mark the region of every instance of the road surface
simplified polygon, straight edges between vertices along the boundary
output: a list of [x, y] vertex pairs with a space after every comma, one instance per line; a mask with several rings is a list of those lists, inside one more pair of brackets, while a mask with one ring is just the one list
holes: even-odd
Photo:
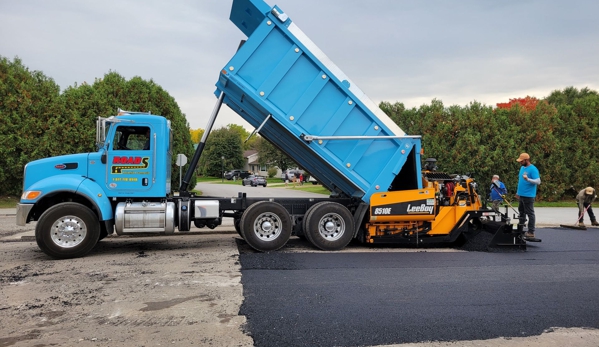
[[[240, 258], [245, 299], [240, 312], [248, 321], [247, 328], [257, 346], [362, 346], [439, 341], [459, 341], [456, 345], [473, 340], [498, 339], [511, 346], [537, 346], [530, 343], [540, 335], [558, 328], [599, 328], [599, 228], [586, 231], [557, 229], [538, 229], [537, 233], [544, 241], [530, 246], [527, 252], [496, 253], [425, 250], [377, 249], [362, 253], [355, 246], [347, 249], [355, 253], [298, 252], [292, 247], [283, 252], [257, 253], [243, 247]], [[583, 340], [574, 334], [560, 345], [595, 346], [599, 344], [598, 330], [592, 330], [596, 336]], [[530, 337], [519, 344], [507, 339]], [[481, 342], [480, 346], [490, 346], [494, 344]], [[539, 346], [549, 345], [550, 338]]]

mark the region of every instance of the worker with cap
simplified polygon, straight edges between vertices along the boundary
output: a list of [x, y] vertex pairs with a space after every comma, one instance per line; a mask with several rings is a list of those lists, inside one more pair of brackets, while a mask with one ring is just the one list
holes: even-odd
[[493, 175], [490, 190], [490, 198], [492, 203], [492, 207], [494, 211], [499, 211], [499, 204], [503, 201], [504, 197], [507, 193], [507, 190], [503, 182], [498, 179], [500, 179], [498, 175]]
[[518, 184], [516, 196], [519, 202], [518, 210], [519, 212], [519, 220], [520, 224], [524, 225], [528, 216], [528, 230], [523, 236], [526, 238], [535, 239], [535, 220], [534, 203], [537, 191], [537, 186], [541, 184], [540, 174], [537, 168], [531, 162], [529, 154], [525, 153], [521, 153], [519, 157], [516, 161], [521, 164], [518, 180]]
[[586, 188], [581, 190], [576, 197], [576, 201], [579, 208], [579, 226], [584, 227], [584, 214], [585, 208], [588, 213], [591, 221], [591, 226], [599, 226], [599, 223], [597, 222], [591, 206], [594, 201], [596, 197], [595, 189], [591, 187]]

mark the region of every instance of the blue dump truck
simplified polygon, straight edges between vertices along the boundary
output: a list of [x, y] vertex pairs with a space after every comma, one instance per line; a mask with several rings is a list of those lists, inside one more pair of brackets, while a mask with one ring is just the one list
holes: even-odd
[[[435, 171], [434, 159], [421, 163], [421, 136], [407, 135], [368, 98], [295, 24], [281, 8], [269, 6], [261, 0], [233, 0], [230, 20], [247, 36], [231, 59], [219, 73], [215, 93], [217, 101], [207, 126], [176, 196], [171, 192], [172, 133], [170, 122], [161, 116], [129, 112], [97, 120], [98, 152], [60, 156], [33, 161], [26, 165], [22, 197], [17, 208], [17, 225], [36, 221], [36, 241], [42, 251], [54, 258], [71, 258], [85, 255], [102, 239], [110, 234], [127, 235], [144, 233], [168, 234], [188, 232], [191, 226], [213, 228], [221, 224], [223, 218], [233, 218], [236, 231], [250, 246], [259, 251], [273, 251], [283, 247], [293, 234], [302, 237], [321, 250], [341, 250], [354, 239], [367, 244], [393, 243], [415, 245], [469, 240], [488, 233], [489, 246], [527, 247], [520, 228], [513, 228], [507, 214], [490, 210], [483, 206], [472, 177]], [[257, 129], [258, 133], [292, 158], [332, 192], [330, 196], [317, 199], [277, 198], [251, 198], [242, 193], [230, 198], [197, 196], [190, 192], [188, 186], [220, 108], [224, 103]]]

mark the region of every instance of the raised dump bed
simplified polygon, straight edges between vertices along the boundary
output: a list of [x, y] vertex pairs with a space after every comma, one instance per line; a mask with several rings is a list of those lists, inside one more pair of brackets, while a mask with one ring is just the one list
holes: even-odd
[[278, 6], [271, 7], [262, 0], [234, 0], [230, 18], [248, 38], [222, 70], [218, 81], [216, 95], [225, 94], [224, 102], [248, 122], [260, 130], [260, 134], [292, 158], [303, 168], [312, 174], [336, 195], [359, 198], [368, 203], [372, 193], [379, 191], [415, 189], [422, 188], [420, 177], [420, 137], [407, 135], [386, 115], [303, 33]]

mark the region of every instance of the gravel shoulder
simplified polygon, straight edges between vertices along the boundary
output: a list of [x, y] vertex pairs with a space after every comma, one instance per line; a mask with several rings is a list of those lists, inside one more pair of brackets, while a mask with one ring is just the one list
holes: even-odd
[[[0, 242], [2, 261], [0, 265], [0, 346], [116, 346], [158, 346], [163, 345], [192, 346], [253, 346], [253, 339], [243, 332], [246, 317], [238, 315], [243, 298], [235, 230], [209, 230], [180, 236], [135, 238], [125, 237], [105, 238], [87, 257], [67, 260], [51, 260], [37, 248], [35, 241], [23, 242]], [[0, 229], [0, 237], [16, 231], [12, 227]], [[1, 217], [0, 222], [4, 226], [10, 221], [14, 224], [14, 218]]]

